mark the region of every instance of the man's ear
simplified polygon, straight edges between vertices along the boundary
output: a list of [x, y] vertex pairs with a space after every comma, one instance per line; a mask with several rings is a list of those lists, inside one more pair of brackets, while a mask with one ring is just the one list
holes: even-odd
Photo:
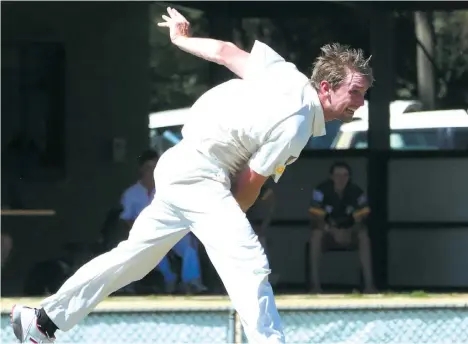
[[329, 93], [331, 90], [331, 86], [328, 81], [323, 80], [323, 81], [320, 82], [320, 86], [319, 86], [321, 94], [329, 94]]

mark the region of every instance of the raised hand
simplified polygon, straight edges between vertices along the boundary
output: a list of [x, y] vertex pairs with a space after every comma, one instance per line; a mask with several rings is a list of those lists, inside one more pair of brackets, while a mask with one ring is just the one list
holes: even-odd
[[189, 37], [190, 28], [190, 24], [187, 19], [176, 10], [168, 6], [167, 11], [169, 16], [165, 15], [162, 15], [163, 22], [159, 22], [157, 26], [164, 27], [168, 27], [171, 41], [174, 42], [179, 38], [184, 37]]

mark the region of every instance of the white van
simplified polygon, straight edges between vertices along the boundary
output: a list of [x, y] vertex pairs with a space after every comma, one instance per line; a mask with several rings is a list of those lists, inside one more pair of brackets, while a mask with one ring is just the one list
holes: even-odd
[[149, 116], [150, 147], [156, 150], [160, 155], [169, 148], [173, 146], [182, 139], [181, 130], [187, 118], [190, 114], [190, 107], [184, 108], [151, 113]]
[[[468, 150], [468, 114], [466, 110], [460, 109], [458, 110], [449, 110], [427, 111], [391, 114], [390, 119], [390, 145], [392, 149], [403, 150], [428, 150], [455, 149]], [[368, 125], [368, 118], [363, 118], [342, 125], [335, 139], [332, 144], [332, 149], [364, 149], [368, 147], [367, 135]]]
[[[422, 103], [418, 100], [392, 100], [389, 105], [389, 110], [391, 115], [396, 115], [400, 114], [407, 113], [422, 111]], [[369, 110], [369, 102], [365, 99], [364, 105], [357, 109], [353, 116], [353, 120], [363, 119], [368, 120], [369, 116], [368, 114]]]
[[[391, 104], [391, 112], [390, 125], [391, 129], [390, 140], [391, 149], [408, 150], [457, 149], [468, 150], [468, 114], [466, 110], [448, 110], [413, 112], [417, 104], [413, 102], [397, 101]], [[161, 154], [182, 139], [181, 130], [187, 118], [190, 114], [190, 107], [151, 113], [149, 116], [150, 146]], [[342, 124], [331, 146], [331, 149], [364, 149], [368, 147], [367, 139], [368, 121], [367, 106], [364, 106], [360, 113], [356, 113], [354, 122]]]
[[[150, 146], [161, 154], [166, 150], [181, 140], [181, 129], [190, 113], [190, 107], [175, 109], [151, 113], [149, 116], [150, 142]], [[422, 104], [416, 100], [397, 100], [390, 103], [390, 109], [391, 113], [401, 113], [420, 110]], [[367, 120], [368, 116], [368, 103], [366, 99], [364, 106], [360, 107], [354, 115], [354, 118], [359, 119]], [[306, 146], [306, 149], [313, 149], [313, 147]]]

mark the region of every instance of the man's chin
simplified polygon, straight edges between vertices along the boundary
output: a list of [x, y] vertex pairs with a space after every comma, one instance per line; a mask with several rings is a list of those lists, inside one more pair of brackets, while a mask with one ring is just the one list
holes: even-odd
[[354, 113], [353, 115], [344, 113], [345, 114], [342, 114], [340, 118], [338, 119], [344, 123], [348, 123], [353, 121], [353, 119]]

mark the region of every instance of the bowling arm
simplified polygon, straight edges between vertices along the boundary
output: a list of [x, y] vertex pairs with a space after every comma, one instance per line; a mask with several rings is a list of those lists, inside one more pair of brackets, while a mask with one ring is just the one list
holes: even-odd
[[233, 190], [233, 195], [239, 204], [241, 208], [246, 213], [250, 207], [254, 204], [260, 193], [260, 191], [267, 178], [257, 173], [248, 167], [242, 171], [236, 179], [236, 183]]
[[247, 62], [250, 54], [247, 52], [239, 48], [234, 43], [207, 38], [187, 37], [179, 37], [172, 42], [182, 50], [209, 61], [225, 66], [239, 77], [244, 78]]

